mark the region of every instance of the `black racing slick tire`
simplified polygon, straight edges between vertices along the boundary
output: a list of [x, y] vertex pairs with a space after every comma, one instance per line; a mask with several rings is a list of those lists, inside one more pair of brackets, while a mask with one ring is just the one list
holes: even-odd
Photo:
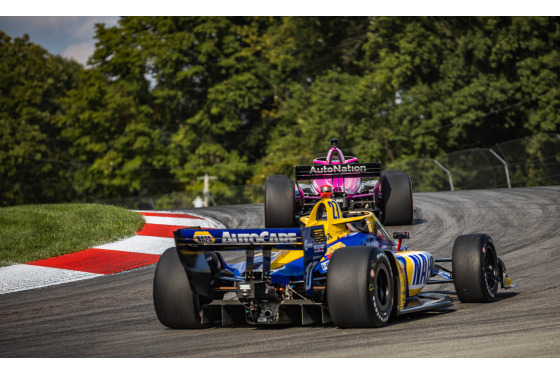
[[164, 326], [175, 329], [197, 329], [207, 327], [207, 325], [201, 323], [201, 317], [200, 313], [201, 309], [199, 296], [192, 289], [186, 271], [179, 258], [176, 247], [172, 247], [167, 249], [161, 257], [156, 268], [153, 286], [153, 297], [154, 305], [158, 319]]
[[267, 179], [278, 179], [276, 178], [285, 179], [289, 179], [289, 177], [285, 175], [269, 175]]
[[460, 301], [464, 303], [470, 303], [490, 302], [496, 299], [500, 272], [498, 260], [493, 242], [489, 235], [483, 234], [470, 234], [460, 236], [455, 240], [452, 257], [453, 277], [454, 284], [457, 295]]
[[408, 174], [400, 173], [382, 174], [381, 181], [381, 209], [382, 211], [381, 220], [384, 225], [392, 226], [411, 225], [413, 221], [413, 205], [412, 186], [410, 178]]
[[265, 228], [290, 228], [296, 226], [295, 217], [295, 182], [285, 176], [269, 176], [265, 184], [265, 202], [264, 206], [265, 224]]
[[388, 169], [390, 170], [385, 170], [381, 173], [382, 175], [397, 174], [401, 174], [402, 172], [400, 170], [396, 169]]
[[382, 327], [387, 323], [393, 309], [395, 284], [391, 266], [388, 258], [384, 251], [377, 247], [365, 246], [358, 247], [347, 247], [336, 250], [330, 259], [326, 285], [327, 301], [330, 315], [334, 324], [341, 328]]

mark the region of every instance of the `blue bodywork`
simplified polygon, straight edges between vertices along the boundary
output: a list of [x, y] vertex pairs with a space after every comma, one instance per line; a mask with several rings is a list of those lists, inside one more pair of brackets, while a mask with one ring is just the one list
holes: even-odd
[[[375, 235], [356, 232], [328, 243], [325, 251], [311, 255], [300, 257], [289, 263], [275, 269], [271, 269], [271, 283], [286, 285], [291, 281], [300, 281], [304, 280], [304, 269], [309, 266], [306, 259], [314, 256], [312, 263], [314, 264], [312, 273], [326, 274], [328, 270], [328, 265], [331, 255], [335, 248], [355, 246], [376, 246], [383, 249], [391, 248], [391, 243]], [[233, 264], [224, 263], [224, 267], [229, 270], [237, 277], [242, 277], [246, 270], [247, 265], [245, 260], [241, 262]], [[280, 250], [294, 250], [293, 246], [279, 245], [273, 248], [278, 251], [271, 254], [271, 262], [273, 263], [277, 257], [281, 255]], [[254, 271], [262, 271], [262, 264], [263, 258], [262, 254], [257, 254], [254, 259]]]

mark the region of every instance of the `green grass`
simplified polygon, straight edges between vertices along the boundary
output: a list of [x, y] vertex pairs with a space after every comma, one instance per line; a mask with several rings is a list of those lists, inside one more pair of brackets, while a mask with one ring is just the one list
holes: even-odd
[[0, 267], [19, 263], [23, 263], [79, 251], [99, 245], [132, 236], [143, 226], [144, 220], [141, 214], [113, 206], [90, 204], [50, 204], [46, 205], [28, 205], [0, 208]]

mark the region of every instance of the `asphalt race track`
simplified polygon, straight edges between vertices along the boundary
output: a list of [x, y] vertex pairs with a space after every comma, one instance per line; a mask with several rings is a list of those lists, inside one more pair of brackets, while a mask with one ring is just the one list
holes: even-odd
[[[407, 227], [392, 227], [389, 231], [411, 231], [411, 238], [407, 243], [410, 247], [429, 250], [437, 257], [450, 257], [455, 237], [465, 233], [483, 232], [491, 235], [513, 281], [518, 287], [501, 293], [498, 301], [488, 304], [463, 304], [456, 299], [452, 286], [438, 286], [441, 291], [448, 292], [455, 301], [452, 307], [444, 311], [434, 311], [398, 317], [380, 329], [340, 329], [332, 325], [297, 326], [264, 328], [247, 327], [227, 328], [218, 327], [200, 330], [169, 330], [157, 321], [152, 302], [152, 283], [155, 265], [108, 276], [45, 288], [0, 295], [0, 357], [560, 357], [560, 186], [517, 189], [501, 189], [455, 192], [419, 193], [414, 195], [415, 224]], [[229, 227], [262, 227], [262, 205], [247, 205], [209, 208], [195, 211], [219, 220]]]

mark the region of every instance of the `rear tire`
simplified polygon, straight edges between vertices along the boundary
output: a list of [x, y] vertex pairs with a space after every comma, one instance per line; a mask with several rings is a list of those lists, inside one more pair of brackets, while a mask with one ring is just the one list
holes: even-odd
[[207, 327], [207, 325], [201, 323], [200, 310], [201, 312], [200, 300], [197, 294], [192, 290], [186, 271], [179, 258], [176, 247], [172, 247], [167, 249], [162, 255], [156, 268], [153, 286], [153, 297], [154, 305], [158, 319], [166, 327], [177, 329], [197, 329]]
[[453, 280], [457, 295], [460, 301], [464, 303], [473, 302], [473, 303], [494, 301], [496, 297], [500, 270], [497, 255], [492, 241], [489, 235], [483, 234], [469, 234], [460, 236], [455, 241], [452, 257], [453, 275]]
[[269, 176], [265, 184], [265, 202], [264, 206], [265, 220], [265, 228], [288, 228], [295, 227], [295, 182], [284, 176]]
[[390, 170], [385, 170], [381, 172], [381, 175], [398, 174], [401, 174], [402, 172], [400, 170], [396, 169], [388, 169]]
[[382, 224], [390, 226], [411, 225], [413, 221], [413, 201], [411, 180], [408, 174], [400, 173], [391, 173], [382, 175], [381, 180], [381, 196]]
[[389, 260], [384, 251], [376, 247], [366, 246], [341, 248], [335, 251], [330, 259], [327, 280], [327, 299], [330, 315], [334, 324], [342, 328], [371, 327], [381, 327], [387, 323], [392, 312], [394, 300], [394, 278]]

